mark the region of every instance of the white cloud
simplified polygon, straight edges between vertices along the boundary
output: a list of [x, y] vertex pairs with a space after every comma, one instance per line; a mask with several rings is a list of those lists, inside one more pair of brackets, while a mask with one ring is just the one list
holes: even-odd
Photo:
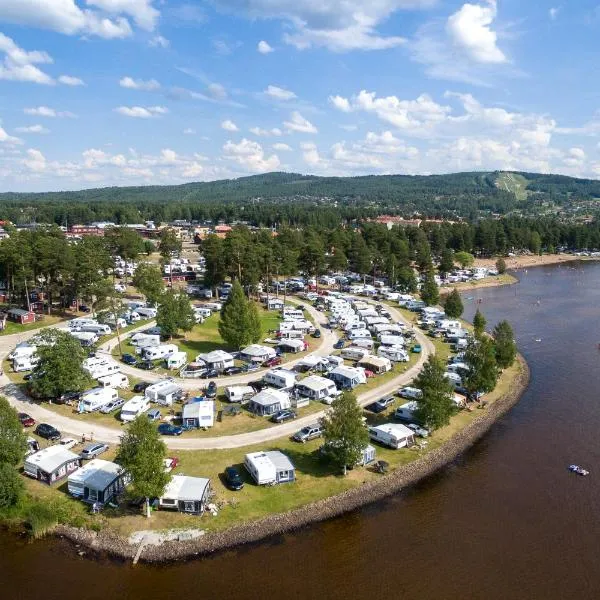
[[24, 113], [31, 116], [38, 116], [52, 118], [74, 118], [77, 116], [71, 112], [67, 111], [58, 111], [52, 108], [45, 106], [39, 106], [37, 107], [25, 108]]
[[288, 133], [292, 132], [307, 133], [314, 134], [319, 132], [316, 127], [301, 115], [298, 111], [293, 111], [290, 117], [290, 120], [284, 122], [284, 127]]
[[325, 169], [327, 166], [320, 156], [317, 148], [314, 143], [302, 143], [301, 146], [303, 159], [309, 166], [314, 167], [320, 166]]
[[274, 154], [267, 158], [262, 147], [259, 143], [244, 138], [237, 144], [230, 141], [223, 145], [224, 158], [236, 162], [247, 170], [253, 172], [263, 172], [275, 170], [280, 166], [279, 158]]
[[27, 158], [22, 161], [25, 166], [31, 171], [38, 173], [44, 171], [47, 167], [47, 162], [45, 157], [42, 152], [36, 149], [27, 149]]
[[273, 85], [269, 85], [264, 92], [264, 94], [272, 98], [279, 100], [286, 101], [291, 100], [297, 97], [295, 93], [289, 90]]
[[428, 7], [434, 4], [436, 0], [323, 0], [216, 0], [217, 5], [224, 10], [238, 14], [242, 12], [252, 19], [283, 19], [294, 31], [284, 34], [284, 41], [301, 50], [315, 46], [328, 48], [333, 51], [342, 52], [353, 50], [374, 50], [394, 47], [404, 43], [403, 38], [392, 36], [386, 37], [379, 34], [376, 28], [398, 10]]
[[62, 84], [73, 87], [82, 86], [86, 85], [82, 79], [76, 77], [65, 75], [61, 75], [57, 80]]
[[165, 49], [169, 47], [170, 46], [170, 42], [168, 39], [161, 35], [156, 35], [149, 41], [149, 45], [152, 47], [156, 47]]
[[196, 130], [192, 128], [187, 128], [183, 130], [183, 134], [188, 135], [194, 135], [196, 134]]
[[10, 38], [0, 32], [0, 54], [5, 55], [0, 63], [0, 80], [5, 80], [27, 82], [48, 85], [53, 85], [55, 80], [35, 65], [42, 64], [50, 64], [54, 61], [45, 51], [26, 51], [21, 48]]
[[160, 83], [154, 79], [146, 80], [138, 79], [134, 79], [128, 76], [127, 76], [120, 79], [119, 84], [122, 88], [130, 89], [146, 91], [155, 91], [160, 89], [161, 87]]
[[351, 112], [352, 109], [349, 102], [346, 98], [337, 95], [335, 96], [329, 96], [328, 100], [335, 108], [343, 112]]
[[277, 151], [283, 151], [287, 152], [292, 151], [292, 149], [288, 144], [282, 143], [276, 143], [272, 145], [272, 148]]
[[497, 34], [491, 27], [497, 15], [497, 9], [496, 0], [487, 0], [487, 5], [474, 4], [466, 3], [455, 13], [449, 17], [447, 24], [447, 31], [455, 46], [461, 49], [473, 60], [480, 63], [504, 63], [507, 59], [505, 55], [497, 46]]
[[279, 136], [283, 135], [281, 129], [277, 128], [273, 128], [268, 130], [257, 127], [253, 127], [249, 129], [251, 133], [259, 137]]
[[124, 116], [135, 118], [142, 118], [146, 119], [151, 118], [168, 113], [168, 109], [160, 106], [144, 107], [135, 106], [131, 107], [122, 106], [114, 109], [114, 111]]
[[262, 54], [268, 54], [272, 52], [274, 52], [274, 48], [271, 47], [266, 41], [262, 40], [258, 43], [257, 47], [257, 51]]
[[239, 130], [239, 129], [235, 123], [233, 121], [229, 120], [225, 120], [221, 122], [221, 128], [227, 131], [234, 132], [240, 131]]
[[0, 125], [0, 144], [5, 144], [12, 145], [21, 144], [22, 140], [16, 137], [9, 135]]
[[549, 10], [549, 16], [551, 20], [556, 20], [560, 11], [560, 7], [551, 7]]
[[160, 13], [153, 5], [153, 0], [86, 0], [87, 5], [96, 7], [109, 14], [114, 15], [126, 15], [132, 18], [137, 26], [146, 31], [152, 31], [155, 29]]
[[242, 42], [240, 41], [231, 42], [223, 39], [214, 39], [211, 43], [216, 53], [222, 56], [228, 56], [232, 54], [235, 50], [242, 46]]
[[18, 127], [14, 130], [20, 133], [44, 134], [50, 133], [50, 130], [39, 124], [34, 125]]
[[358, 128], [358, 126], [354, 124], [347, 124], [343, 125], [340, 125], [340, 128], [346, 131], [353, 132], [351, 131], [356, 131]]

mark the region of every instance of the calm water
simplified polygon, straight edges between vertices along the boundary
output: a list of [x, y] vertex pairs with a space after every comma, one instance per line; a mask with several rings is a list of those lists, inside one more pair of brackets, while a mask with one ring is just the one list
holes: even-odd
[[[461, 459], [425, 482], [386, 501], [344, 517], [277, 540], [202, 560], [168, 567], [122, 566], [107, 561], [93, 562], [78, 558], [67, 545], [50, 541], [33, 545], [0, 538], [0, 579], [3, 599], [107, 600], [230, 598], [321, 598], [520, 599], [600, 598], [600, 505], [600, 351], [600, 265], [588, 264], [577, 267], [549, 267], [520, 272], [520, 285], [468, 293], [467, 316], [471, 317], [478, 299], [490, 325], [505, 317], [514, 324], [520, 348], [532, 369], [532, 382], [522, 401]], [[582, 479], [565, 471], [572, 461], [592, 469], [592, 476]]]

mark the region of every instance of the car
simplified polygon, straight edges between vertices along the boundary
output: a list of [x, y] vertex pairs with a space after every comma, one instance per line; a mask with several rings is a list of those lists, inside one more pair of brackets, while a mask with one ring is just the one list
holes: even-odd
[[86, 445], [82, 450], [79, 455], [81, 459], [86, 460], [95, 458], [109, 449], [109, 447], [107, 444], [100, 442], [93, 442]]
[[208, 385], [206, 389], [206, 397], [209, 398], [215, 398], [217, 394], [217, 386], [215, 382], [211, 381]]
[[31, 416], [26, 413], [24, 413], [20, 412], [19, 414], [18, 412], [18, 417], [23, 427], [31, 427], [35, 425], [35, 421]]
[[280, 357], [274, 357], [265, 361], [264, 364], [265, 367], [273, 367], [282, 364], [282, 358]]
[[52, 426], [48, 424], [44, 423], [40, 423], [33, 432], [38, 436], [48, 440], [55, 441], [59, 440], [61, 438], [61, 434], [59, 430]]
[[427, 438], [429, 435], [429, 430], [415, 423], [408, 423], [406, 426], [415, 432], [416, 435], [423, 438]]
[[222, 374], [228, 376], [237, 375], [242, 373], [243, 371], [244, 370], [240, 367], [234, 366], [227, 368], [223, 370]]
[[59, 442], [61, 446], [62, 446], [66, 449], [70, 449], [74, 447], [78, 443], [74, 438], [68, 437], [66, 438], [61, 438]]
[[56, 398], [53, 401], [55, 404], [70, 405], [80, 399], [81, 393], [79, 392], [67, 392]]
[[176, 426], [169, 423], [161, 423], [157, 429], [159, 434], [163, 435], [174, 436], [178, 436], [182, 434], [184, 430], [182, 427]]
[[146, 413], [148, 418], [151, 422], [155, 421], [160, 420], [161, 416], [161, 414], [160, 409], [156, 408], [150, 410]]
[[416, 344], [412, 346], [411, 351], [414, 353], [421, 353], [422, 349], [421, 345], [420, 344]]
[[238, 470], [235, 467], [231, 466], [225, 469], [224, 474], [225, 483], [228, 488], [233, 491], [239, 491], [244, 487], [244, 483], [240, 474]]
[[316, 339], [322, 338], [321, 337], [321, 330], [319, 329], [317, 329], [313, 332], [312, 337]]
[[91, 312], [91, 308], [84, 304], [83, 304], [79, 306], [79, 311], [85, 313], [89, 313]]
[[200, 376], [201, 379], [206, 379], [215, 378], [219, 376], [219, 374], [217, 370], [213, 369], [207, 369], [207, 370], [203, 372]]
[[169, 472], [176, 468], [179, 464], [179, 458], [177, 457], [168, 457], [163, 460], [164, 468], [165, 472]]
[[154, 370], [156, 367], [156, 365], [150, 361], [139, 361], [135, 366], [140, 369], [145, 370]]
[[295, 419], [297, 416], [296, 412], [290, 409], [285, 409], [279, 411], [271, 416], [270, 420], [274, 423], [282, 423], [291, 420]]
[[145, 391], [145, 389], [151, 385], [149, 382], [139, 382], [134, 385], [133, 390], [136, 393], [140, 393]]
[[315, 424], [304, 427], [293, 435], [293, 440], [304, 443], [311, 440], [322, 436], [323, 430], [321, 424]]
[[136, 364], [138, 362], [136, 357], [134, 355], [126, 353], [122, 355], [121, 360], [126, 364], [132, 366]]
[[394, 403], [394, 399], [393, 396], [388, 396], [377, 400], [377, 401], [366, 406], [365, 408], [370, 411], [377, 414], [385, 411], [388, 407]]
[[341, 339], [334, 344], [334, 349], [343, 349], [345, 345], [345, 340]]
[[105, 414], [109, 414], [114, 411], [122, 407], [126, 402], [122, 399], [118, 398], [115, 400], [113, 400], [101, 408], [99, 412]]

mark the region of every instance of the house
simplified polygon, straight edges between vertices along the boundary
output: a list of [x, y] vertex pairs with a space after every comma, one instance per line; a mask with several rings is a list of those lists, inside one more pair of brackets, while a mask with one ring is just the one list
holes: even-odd
[[301, 396], [304, 396], [316, 401], [324, 400], [326, 398], [337, 395], [337, 388], [334, 382], [327, 378], [316, 375], [312, 375], [302, 380], [297, 384], [296, 389]]
[[249, 362], [262, 363], [276, 356], [276, 352], [273, 348], [257, 344], [253, 344], [243, 349], [240, 353], [240, 358], [245, 361]]
[[258, 485], [270, 485], [295, 481], [295, 467], [286, 455], [278, 451], [269, 451], [267, 452], [258, 452], [246, 454], [244, 465], [252, 477]]
[[337, 367], [329, 373], [329, 378], [333, 380], [341, 389], [352, 389], [363, 383], [366, 383], [366, 377], [364, 369], [356, 367], [339, 366]]
[[12, 308], [7, 311], [8, 318], [13, 321], [22, 324], [29, 324], [35, 322], [35, 314], [31, 311], [21, 309], [17, 308]]
[[403, 424], [389, 423], [369, 428], [369, 435], [371, 439], [391, 448], [397, 449], [413, 445], [415, 432]]
[[292, 371], [284, 369], [273, 369], [266, 372], [263, 378], [265, 383], [276, 388], [290, 389], [296, 384], [296, 374]]
[[192, 477], [178, 474], [173, 476], [159, 500], [159, 508], [166, 509], [176, 510], [180, 512], [194, 514], [198, 515], [204, 512], [210, 496], [211, 490], [210, 480], [206, 478]]
[[221, 350], [215, 350], [208, 353], [199, 354], [196, 358], [196, 362], [204, 362], [209, 368], [221, 371], [227, 368], [234, 366], [234, 357], [230, 354]]
[[284, 352], [295, 353], [303, 352], [307, 348], [307, 344], [304, 340], [300, 339], [286, 339], [279, 342], [277, 346]]
[[248, 410], [253, 413], [262, 416], [272, 415], [281, 410], [291, 408], [291, 402], [288, 394], [284, 391], [266, 388], [251, 398], [248, 404]]
[[44, 483], [51, 484], [63, 479], [80, 467], [81, 463], [80, 457], [69, 450], [60, 445], [55, 445], [46, 448], [27, 457], [24, 463], [24, 473], [27, 475]]
[[182, 426], [186, 428], [195, 428], [197, 429], [210, 427], [214, 426], [215, 402], [211, 400], [205, 400], [201, 401], [188, 403], [183, 406], [182, 419]]
[[79, 498], [85, 502], [105, 504], [109, 502], [124, 489], [128, 480], [128, 476], [122, 467], [112, 462], [96, 458], [91, 460], [81, 468], [69, 475], [68, 480], [68, 491], [72, 496]]
[[382, 374], [390, 371], [392, 367], [390, 359], [382, 356], [367, 355], [358, 361], [358, 366], [369, 370], [377, 374]]
[[179, 399], [182, 392], [182, 388], [171, 380], [168, 379], [159, 381], [147, 387], [145, 391], [145, 396], [151, 401], [166, 406], [171, 406], [175, 400]]

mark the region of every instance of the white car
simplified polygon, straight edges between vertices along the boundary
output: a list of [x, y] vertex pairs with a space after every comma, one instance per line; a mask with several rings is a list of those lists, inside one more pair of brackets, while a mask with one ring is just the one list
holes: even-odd
[[122, 284], [118, 283], [117, 282], [114, 286], [116, 292], [123, 293], [126, 291], [126, 286]]
[[61, 438], [59, 443], [62, 446], [66, 449], [70, 449], [77, 445], [77, 441], [73, 438], [69, 437], [65, 438]]

